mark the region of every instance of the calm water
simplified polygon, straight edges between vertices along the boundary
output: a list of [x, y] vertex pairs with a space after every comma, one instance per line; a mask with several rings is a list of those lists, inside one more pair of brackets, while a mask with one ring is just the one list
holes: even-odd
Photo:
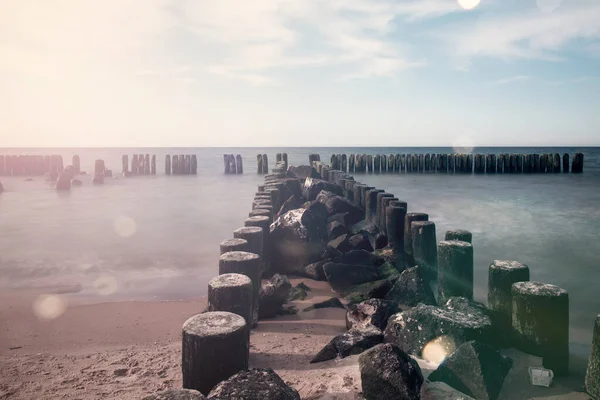
[[[256, 153], [268, 153], [271, 169], [277, 153], [285, 149], [234, 149], [34, 149], [0, 149], [0, 154], [62, 154], [67, 165], [73, 154], [80, 154], [82, 169], [91, 172], [95, 158], [103, 158], [113, 171], [120, 172], [121, 154], [156, 153], [158, 175], [121, 179], [107, 179], [104, 186], [91, 186], [91, 176], [83, 177], [84, 185], [67, 193], [57, 193], [40, 177], [29, 183], [20, 178], [0, 177], [6, 191], [0, 197], [0, 288], [69, 286], [84, 296], [98, 296], [102, 299], [178, 299], [205, 295], [208, 280], [217, 273], [219, 246], [247, 217], [256, 188], [264, 179], [256, 174]], [[556, 153], [568, 152], [572, 157], [578, 150], [585, 154], [584, 174], [497, 175], [493, 176], [420, 174], [356, 175], [356, 179], [393, 193], [409, 203], [409, 211], [427, 212], [436, 224], [439, 240], [448, 228], [463, 228], [473, 232], [475, 252], [475, 298], [486, 299], [487, 269], [493, 259], [515, 259], [530, 265], [532, 279], [555, 284], [569, 291], [571, 298], [571, 339], [573, 352], [587, 355], [594, 318], [600, 311], [600, 297], [596, 291], [600, 276], [600, 255], [597, 237], [600, 232], [600, 148], [526, 149], [522, 148], [496, 149], [481, 148], [474, 152]], [[332, 153], [449, 153], [449, 148], [345, 148], [287, 148], [290, 164], [307, 164], [309, 153], [317, 152], [327, 161]], [[197, 154], [198, 176], [164, 176], [165, 154]], [[223, 153], [243, 154], [245, 175], [223, 176]]]

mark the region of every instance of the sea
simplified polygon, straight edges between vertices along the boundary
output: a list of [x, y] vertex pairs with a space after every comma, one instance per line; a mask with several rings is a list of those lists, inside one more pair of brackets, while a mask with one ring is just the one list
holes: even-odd
[[[600, 148], [585, 147], [553, 148], [385, 148], [365, 147], [361, 148], [130, 148], [0, 149], [0, 154], [62, 155], [67, 166], [74, 154], [81, 157], [81, 168], [89, 174], [80, 178], [84, 184], [66, 193], [57, 191], [41, 176], [27, 182], [23, 177], [0, 177], [5, 190], [0, 196], [0, 290], [32, 288], [50, 293], [60, 291], [96, 302], [134, 300], [181, 300], [206, 296], [208, 281], [218, 273], [219, 242], [232, 237], [233, 230], [242, 226], [249, 213], [254, 195], [264, 178], [257, 173], [256, 154], [267, 154], [272, 169], [277, 153], [287, 152], [290, 165], [308, 164], [309, 153], [318, 153], [326, 163], [332, 154], [360, 154], [446, 153], [471, 151], [475, 153], [552, 153], [585, 154], [584, 174], [449, 175], [445, 174], [354, 174], [356, 180], [387, 191], [408, 202], [409, 212], [426, 212], [436, 224], [438, 241], [448, 229], [466, 229], [472, 232], [475, 258], [475, 299], [486, 303], [488, 267], [496, 259], [517, 260], [530, 266], [532, 280], [554, 284], [567, 290], [570, 296], [570, 332], [571, 352], [585, 356], [589, 353], [594, 320], [600, 312]], [[120, 178], [122, 155], [147, 154], [157, 156], [157, 175]], [[198, 175], [166, 176], [164, 165], [166, 154], [196, 154], [198, 161]], [[91, 185], [95, 159], [103, 159], [116, 174], [102, 185]], [[223, 154], [241, 154], [244, 165], [244, 174], [224, 175]]]

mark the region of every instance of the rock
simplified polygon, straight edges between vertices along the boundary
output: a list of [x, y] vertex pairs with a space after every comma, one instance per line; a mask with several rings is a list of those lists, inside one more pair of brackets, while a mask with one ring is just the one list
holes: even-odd
[[327, 280], [335, 291], [342, 291], [347, 289], [352, 286], [379, 280], [385, 278], [378, 267], [359, 265], [344, 264], [331, 262], [324, 265], [323, 268]]
[[283, 178], [285, 179], [278, 180], [277, 184], [280, 190], [281, 199], [288, 199], [293, 196], [298, 199], [303, 198], [301, 185], [299, 180], [294, 178]]
[[275, 274], [268, 282], [262, 285], [259, 294], [259, 319], [273, 318], [277, 315], [284, 303], [286, 303], [290, 295], [291, 288], [291, 284], [287, 276], [283, 275]]
[[352, 202], [340, 195], [336, 195], [330, 192], [322, 191], [317, 197], [317, 201], [323, 203], [327, 208], [329, 216], [342, 213], [347, 213], [346, 219], [348, 224], [352, 225], [361, 221], [366, 217], [363, 209], [357, 206]]
[[413, 307], [420, 303], [431, 305], [435, 305], [436, 302], [434, 294], [430, 286], [422, 277], [420, 273], [421, 267], [417, 266], [412, 268], [407, 269], [402, 272], [392, 288], [386, 296], [386, 300], [395, 303]]
[[373, 247], [369, 238], [368, 235], [361, 233], [351, 236], [348, 240], [349, 247], [353, 250], [364, 250], [369, 252], [373, 252]]
[[302, 215], [301, 219], [301, 223], [306, 226], [312, 237], [316, 239], [325, 239], [327, 235], [326, 236], [325, 224], [326, 226], [327, 216], [328, 216], [326, 207], [322, 203], [314, 202], [306, 206]]
[[325, 232], [325, 225], [326, 215], [319, 215], [319, 206], [312, 205], [305, 209], [298, 209], [290, 211], [279, 217], [270, 227], [269, 240], [269, 259], [271, 263], [271, 268], [274, 272], [293, 273], [303, 269], [307, 265], [319, 261], [326, 245], [320, 241]]
[[59, 173], [56, 183], [56, 189], [59, 190], [70, 190], [71, 187], [71, 183], [72, 175], [65, 170], [65, 171]]
[[361, 250], [352, 250], [344, 254], [339, 257], [339, 261], [342, 263], [356, 265], [363, 265], [378, 266], [382, 265], [386, 261], [382, 258], [366, 250], [359, 249]]
[[327, 247], [330, 248], [334, 249], [342, 253], [346, 253], [346, 252], [350, 251], [349, 237], [346, 233], [328, 242]]
[[302, 200], [294, 196], [290, 196], [283, 204], [276, 215], [276, 218], [278, 218], [289, 211], [300, 208], [302, 205]]
[[251, 369], [239, 372], [230, 378], [217, 385], [208, 395], [208, 400], [300, 400], [300, 396], [296, 390], [290, 387], [270, 368], [264, 369]]
[[318, 303], [315, 304], [308, 307], [303, 310], [304, 312], [318, 309], [329, 308], [340, 308], [345, 309], [345, 306], [341, 303], [339, 299], [334, 297], [322, 302]]
[[335, 194], [341, 196], [343, 195], [343, 190], [341, 186], [337, 184], [329, 182], [324, 180], [311, 178], [308, 178], [305, 180], [303, 193], [306, 200], [311, 201], [316, 200], [318, 195], [323, 191], [327, 191]]
[[373, 298], [384, 299], [387, 294], [392, 287], [396, 279], [397, 278], [392, 277], [372, 282], [368, 282], [363, 284], [352, 286], [340, 292], [340, 294], [349, 305], [356, 304]]
[[113, 375], [115, 376], [122, 377], [127, 375], [129, 371], [128, 370], [127, 368], [118, 368], [113, 371]]
[[418, 356], [422, 356], [422, 351], [429, 342], [444, 336], [443, 342], [447, 353], [451, 353], [454, 349], [466, 342], [473, 340], [489, 343], [492, 339], [492, 323], [489, 317], [477, 314], [470, 314], [429, 305], [420, 304], [410, 310], [391, 316], [384, 333], [386, 342], [395, 344], [408, 353]]
[[327, 222], [328, 224], [334, 222], [338, 222], [344, 226], [347, 227], [351, 224], [348, 223], [348, 213], [337, 213], [339, 214], [335, 214], [328, 217]]
[[422, 386], [421, 395], [423, 399], [446, 400], [476, 400], [471, 397], [463, 393], [457, 391], [443, 382], [430, 382], [428, 381]]
[[385, 248], [388, 244], [388, 239], [386, 235], [382, 233], [379, 233], [375, 235], [373, 241], [372, 239], [372, 244], [375, 249], [381, 249]]
[[188, 389], [172, 389], [164, 391], [144, 397], [142, 400], [207, 400], [199, 391]]
[[71, 184], [71, 186], [75, 187], [79, 187], [82, 186], [82, 181], [77, 179], [72, 179]]
[[297, 285], [296, 284], [296, 288], [298, 288], [307, 291], [305, 292], [312, 291], [312, 289], [302, 282]]
[[344, 254], [340, 251], [332, 247], [328, 246], [321, 257], [323, 260], [328, 259], [334, 262], [338, 262]]
[[327, 236], [330, 241], [334, 239], [339, 237], [339, 236], [347, 234], [349, 232], [345, 225], [337, 221], [332, 221], [334, 222], [329, 222], [326, 224]]
[[314, 280], [321, 281], [325, 281], [326, 277], [324, 272], [323, 267], [326, 263], [330, 262], [332, 260], [324, 260], [322, 261], [318, 261], [314, 263], [308, 265], [304, 267], [302, 271], [299, 271], [300, 274]]
[[416, 361], [398, 347], [391, 344], [381, 344], [363, 353], [359, 358], [359, 367], [361, 375], [363, 394], [367, 400], [389, 400], [393, 399], [414, 400], [420, 399], [420, 392], [424, 379], [420, 368]]
[[463, 393], [476, 399], [491, 400], [497, 400], [504, 380], [512, 366], [512, 361], [504, 357], [495, 349], [489, 345], [475, 341], [471, 341], [461, 345], [456, 351], [443, 361], [441, 365], [429, 376], [429, 380], [433, 382], [440, 381]]
[[307, 296], [308, 295], [307, 290], [300, 286], [300, 285], [294, 286], [296, 287], [291, 288], [290, 294], [288, 298], [288, 301], [300, 300], [304, 300]]
[[373, 298], [360, 303], [352, 307], [346, 314], [346, 325], [347, 329], [358, 327], [362, 328], [368, 326], [373, 326], [383, 331], [386, 328], [389, 317], [395, 314], [399, 311], [397, 305], [391, 302], [385, 300]]
[[318, 173], [314, 167], [307, 165], [302, 165], [298, 166], [289, 166], [286, 175], [291, 178], [300, 178], [304, 179], [309, 178], [321, 179], [321, 175]]
[[383, 335], [381, 331], [372, 326], [360, 328], [354, 328], [344, 333], [333, 338], [311, 361], [311, 363], [317, 363], [333, 359], [337, 357], [344, 358], [351, 355], [359, 354], [379, 344], [383, 341]]
[[473, 301], [464, 297], [451, 297], [446, 303], [443, 307], [449, 310], [458, 311], [462, 312], [468, 315], [472, 315], [478, 318], [483, 318], [488, 317], [493, 320], [492, 315], [492, 311], [486, 308], [484, 304]]

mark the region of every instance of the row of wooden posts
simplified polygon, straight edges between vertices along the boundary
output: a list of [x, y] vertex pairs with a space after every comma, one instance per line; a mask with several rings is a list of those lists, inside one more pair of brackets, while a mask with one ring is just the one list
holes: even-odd
[[197, 159], [197, 155], [166, 155], [165, 162], [165, 175], [196, 175], [198, 167]]
[[[562, 172], [583, 173], [584, 157], [582, 153], [576, 153], [570, 166], [570, 155], [565, 153], [562, 157], [558, 154], [506, 154], [391, 154], [387, 155], [355, 154], [335, 154], [331, 156], [331, 164], [332, 168], [351, 173], [463, 173], [489, 174], [504, 173], [510, 174], [527, 173], [558, 173]], [[316, 155], [310, 154], [309, 162], [317, 161]]]
[[123, 176], [142, 175], [156, 175], [156, 155], [145, 154], [135, 154], [132, 156], [131, 167], [131, 171], [129, 168], [129, 155], [122, 155], [122, 172]]
[[[265, 154], [257, 154], [257, 174], [269, 174], [268, 160], [268, 156]], [[280, 164], [280, 168], [285, 168], [287, 171], [288, 161], [288, 153], [276, 153], [276, 163]]]
[[232, 154], [224, 154], [224, 166], [225, 174], [243, 174], [243, 162], [240, 153], [235, 156]]
[[[65, 169], [62, 156], [58, 155], [0, 155], [0, 176], [42, 176], [49, 174], [52, 176], [56, 176]], [[77, 174], [80, 172], [80, 159], [78, 155], [74, 155], [72, 161], [72, 165]]]

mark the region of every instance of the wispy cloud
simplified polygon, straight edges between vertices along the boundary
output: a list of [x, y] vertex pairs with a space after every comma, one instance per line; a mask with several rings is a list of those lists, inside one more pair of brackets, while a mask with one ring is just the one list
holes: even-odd
[[530, 80], [531, 78], [530, 76], [520, 75], [516, 76], [515, 76], [490, 82], [489, 85], [493, 86], [504, 85], [518, 82], [523, 81]]

